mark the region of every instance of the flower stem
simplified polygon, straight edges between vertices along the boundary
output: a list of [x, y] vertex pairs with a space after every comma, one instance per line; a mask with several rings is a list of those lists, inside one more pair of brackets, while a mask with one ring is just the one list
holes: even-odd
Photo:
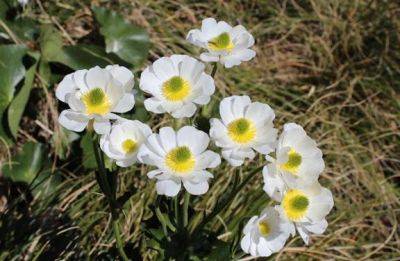
[[199, 233], [196, 233], [223, 210], [230, 205], [233, 200], [241, 189], [258, 173], [263, 169], [263, 166], [257, 168], [250, 172], [244, 180], [238, 185], [236, 185], [236, 180], [234, 181], [235, 185], [233, 189], [231, 191], [228, 197], [223, 201], [219, 203], [217, 203], [217, 205], [209, 215], [205, 216], [201, 223], [192, 230], [194, 231], [190, 234], [192, 235], [196, 235]]
[[107, 172], [104, 164], [104, 160], [99, 149], [99, 145], [98, 138], [94, 132], [92, 132], [92, 137], [93, 151], [98, 167], [98, 175], [95, 176], [99, 185], [106, 197], [110, 207], [113, 223], [113, 227], [114, 235], [119, 253], [123, 260], [125, 261], [129, 260], [125, 253], [123, 248], [123, 244], [120, 231], [118, 217], [118, 208], [116, 202], [116, 197], [115, 192], [116, 190], [111, 188], [107, 178]]
[[190, 195], [187, 191], [184, 196], [184, 201], [183, 218], [183, 226], [186, 227], [188, 223], [188, 211], [190, 200]]
[[216, 61], [213, 66], [212, 73], [211, 71], [211, 76], [213, 79], [215, 75], [217, 70], [218, 64]]

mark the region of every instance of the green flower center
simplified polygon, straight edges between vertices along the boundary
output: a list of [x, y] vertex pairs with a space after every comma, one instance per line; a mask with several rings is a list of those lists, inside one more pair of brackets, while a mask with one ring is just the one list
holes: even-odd
[[180, 101], [187, 97], [189, 94], [191, 89], [190, 86], [189, 82], [179, 76], [174, 76], [164, 83], [162, 87], [162, 91], [165, 98], [170, 101]]
[[167, 153], [165, 162], [168, 167], [172, 170], [176, 172], [183, 173], [193, 170], [195, 164], [195, 160], [189, 148], [185, 146], [180, 146], [182, 147], [177, 147], [173, 149]]
[[288, 153], [288, 158], [287, 162], [281, 165], [281, 168], [293, 174], [295, 176], [302, 162], [302, 156], [298, 153], [297, 153], [292, 147]]
[[231, 51], [233, 48], [234, 47], [230, 37], [229, 33], [225, 32], [212, 39], [208, 42], [208, 46], [211, 50], [216, 51]]
[[104, 89], [98, 88], [93, 88], [82, 96], [82, 101], [84, 104], [86, 109], [86, 113], [89, 114], [98, 114], [102, 115], [107, 114], [110, 110], [110, 102], [107, 96], [103, 90]]

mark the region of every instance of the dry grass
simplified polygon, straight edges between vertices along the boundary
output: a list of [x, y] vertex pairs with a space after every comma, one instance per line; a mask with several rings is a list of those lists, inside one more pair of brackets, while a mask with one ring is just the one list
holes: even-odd
[[[93, 2], [107, 6], [124, 14], [126, 18], [147, 28], [151, 36], [152, 44], [150, 62], [161, 56], [179, 53], [198, 55], [198, 50], [183, 40], [188, 30], [199, 26], [202, 19], [211, 16], [234, 24], [240, 22], [255, 35], [257, 56], [253, 61], [230, 70], [219, 68], [216, 76], [218, 93], [206, 111], [215, 116], [217, 100], [232, 94], [248, 94], [255, 100], [267, 102], [276, 111], [278, 128], [286, 122], [293, 121], [303, 125], [312, 138], [317, 140], [324, 153], [326, 169], [320, 179], [321, 183], [332, 190], [336, 206], [328, 218], [330, 225], [324, 235], [313, 237], [311, 246], [305, 247], [298, 236], [288, 242], [284, 250], [274, 257], [283, 260], [295, 258], [310, 259], [367, 260], [371, 259], [384, 260], [400, 258], [400, 235], [399, 231], [400, 115], [400, 5], [394, 1], [364, 0], [242, 1], [165, 1], [157, 0], [145, 1], [121, 0], [106, 4], [99, 0]], [[25, 257], [48, 250], [54, 243], [46, 233], [68, 234], [69, 244], [61, 254], [64, 258], [82, 255], [100, 256], [113, 245], [112, 237], [106, 230], [109, 223], [104, 199], [93, 182], [93, 174], [69, 173], [64, 169], [63, 174], [66, 178], [64, 188], [58, 192], [59, 200], [48, 205], [42, 202], [32, 202], [41, 206], [44, 212], [38, 219], [53, 218], [62, 228], [48, 227], [42, 219], [23, 249]], [[120, 172], [121, 182], [119, 190], [122, 194], [136, 187], [136, 192], [124, 205], [125, 219], [123, 229], [124, 239], [140, 249], [145, 258], [152, 258], [156, 252], [147, 249], [142, 237], [140, 223], [151, 216], [149, 206], [156, 197], [152, 183], [144, 175], [145, 169], [131, 169]], [[55, 22], [47, 14], [55, 16], [65, 33], [65, 42], [78, 42], [94, 28], [89, 3], [78, 1], [42, 1], [43, 9], [34, 7], [28, 15], [34, 16], [43, 22]], [[220, 220], [211, 225], [227, 239], [233, 236], [228, 233], [241, 221], [234, 217], [254, 214], [271, 202], [262, 190], [262, 178], [261, 174], [236, 197], [231, 208], [222, 214]], [[223, 165], [216, 171], [211, 191], [196, 201], [197, 210], [210, 209], [224, 192], [233, 173], [228, 166]], [[170, 118], [153, 117], [152, 122], [158, 126], [171, 124]], [[243, 168], [244, 173], [265, 162], [260, 158]], [[45, 111], [40, 122], [50, 122], [47, 128], [54, 130]], [[77, 169], [76, 159], [72, 159]]]

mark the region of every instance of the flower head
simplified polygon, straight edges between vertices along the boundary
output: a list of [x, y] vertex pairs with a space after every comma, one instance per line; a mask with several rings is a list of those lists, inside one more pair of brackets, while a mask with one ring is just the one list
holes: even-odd
[[286, 185], [293, 186], [300, 182], [304, 184], [311, 184], [317, 181], [324, 168], [324, 163], [321, 150], [317, 146], [316, 142], [309, 137], [301, 126], [294, 123], [289, 123], [284, 125], [284, 131], [280, 136], [277, 144], [276, 153], [277, 160], [267, 157], [271, 162], [264, 168], [263, 172], [265, 184], [264, 189], [272, 198], [283, 191]]
[[197, 195], [203, 194], [207, 192], [209, 187], [208, 183], [208, 179], [214, 176], [204, 169], [209, 168], [214, 168], [220, 164], [220, 159], [219, 155], [207, 149], [209, 142], [209, 138], [207, 134], [190, 126], [184, 126], [176, 132], [171, 127], [164, 127], [160, 129], [159, 134], [151, 134], [139, 150], [138, 158], [141, 162], [158, 168], [150, 172], [146, 175], [151, 179], [155, 178], [157, 181], [156, 185], [157, 193], [161, 195], [173, 196], [177, 195], [181, 187], [181, 183], [190, 194]]
[[204, 64], [189, 56], [185, 55], [173, 55], [170, 57], [163, 57], [157, 60], [150, 66], [145, 69], [141, 75], [140, 83], [140, 87], [143, 91], [152, 95], [153, 97], [146, 99], [144, 103], [147, 110], [156, 113], [169, 113], [176, 118], [191, 117], [196, 112], [197, 106], [207, 104], [210, 100], [210, 96], [214, 93], [215, 89], [213, 78], [204, 72]]
[[123, 167], [127, 167], [133, 164], [137, 161], [137, 154], [140, 147], [152, 132], [149, 126], [139, 121], [123, 120], [113, 124], [110, 133], [102, 136], [100, 141], [100, 145], [101, 149], [105, 152], [108, 157], [116, 161], [116, 165]]
[[220, 112], [221, 120], [217, 119], [211, 119], [210, 137], [215, 141], [216, 145], [222, 148], [222, 155], [232, 166], [239, 166], [243, 163], [245, 158], [254, 158], [255, 154], [254, 150], [261, 153], [266, 154], [272, 151], [275, 145], [277, 135], [277, 131], [273, 126], [273, 121], [275, 116], [273, 110], [266, 104], [256, 102], [252, 102], [248, 96], [232, 96], [223, 99], [220, 104]]
[[272, 207], [267, 207], [261, 214], [260, 216], [253, 216], [246, 225], [243, 230], [244, 236], [241, 241], [241, 247], [244, 252], [250, 254], [255, 257], [261, 256], [266, 257], [282, 249], [290, 234], [290, 223], [285, 219], [281, 218], [278, 212]]
[[218, 22], [213, 18], [207, 18], [202, 21], [201, 29], [194, 29], [190, 31], [187, 36], [188, 41], [197, 46], [207, 49], [207, 52], [201, 53], [200, 59], [206, 62], [220, 62], [227, 68], [229, 68], [239, 64], [243, 61], [249, 61], [257, 54], [249, 48], [254, 45], [254, 38], [241, 24], [233, 27], [223, 21]]
[[283, 192], [282, 197], [278, 200], [282, 203], [277, 208], [283, 218], [291, 222], [291, 232], [294, 236], [296, 228], [305, 243], [308, 244], [309, 240], [309, 236], [311, 233], [322, 234], [325, 230], [327, 226], [326, 216], [331, 210], [334, 204], [332, 194], [329, 190], [323, 187], [317, 182], [311, 184], [298, 183], [296, 186], [290, 187]]
[[105, 134], [109, 132], [111, 127], [110, 120], [114, 120], [120, 118], [113, 113], [123, 113], [132, 109], [134, 105], [133, 82], [133, 75], [127, 68], [116, 65], [110, 65], [105, 68], [101, 68], [97, 66], [88, 70], [79, 70], [65, 76], [56, 89], [56, 96], [59, 100], [68, 104], [70, 108], [61, 112], [59, 119], [61, 125], [70, 130], [79, 132], [84, 130], [90, 120], [93, 120], [93, 126], [95, 131], [99, 134]]

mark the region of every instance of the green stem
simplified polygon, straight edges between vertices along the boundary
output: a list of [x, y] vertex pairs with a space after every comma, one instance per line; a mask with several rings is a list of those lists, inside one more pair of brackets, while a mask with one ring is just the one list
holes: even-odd
[[211, 76], [213, 79], [215, 75], [217, 70], [218, 64], [216, 61], [213, 66], [212, 73], [211, 71]]
[[188, 211], [190, 200], [190, 194], [187, 192], [185, 192], [184, 200], [183, 217], [183, 226], [186, 227], [188, 223]]
[[179, 204], [178, 200], [179, 194], [175, 196], [173, 200], [174, 202], [174, 211], [175, 219], [178, 229], [180, 228], [180, 224], [179, 211]]
[[263, 166], [257, 168], [248, 174], [246, 178], [237, 186], [234, 187], [231, 192], [229, 196], [224, 201], [217, 205], [209, 215], [205, 216], [205, 217], [199, 225], [195, 227], [191, 235], [197, 235], [197, 232], [216, 216], [223, 210], [230, 205], [233, 200], [242, 188], [258, 173], [263, 169]]
[[110, 185], [107, 178], [107, 172], [104, 164], [104, 160], [99, 150], [99, 146], [98, 139], [95, 133], [92, 131], [92, 138], [93, 150], [98, 167], [99, 173], [97, 181], [99, 185], [104, 191], [103, 191], [108, 201], [111, 212], [113, 223], [113, 229], [116, 242], [119, 253], [123, 260], [125, 261], [129, 260], [124, 251], [120, 231], [118, 217], [118, 209], [116, 203], [116, 196], [114, 192], [115, 190], [111, 189]]

